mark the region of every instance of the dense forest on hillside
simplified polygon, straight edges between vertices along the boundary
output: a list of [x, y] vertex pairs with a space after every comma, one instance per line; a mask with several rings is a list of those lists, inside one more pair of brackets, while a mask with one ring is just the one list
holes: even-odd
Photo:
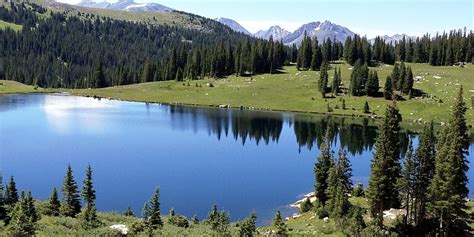
[[284, 63], [283, 44], [270, 41], [257, 40], [233, 31], [222, 25], [216, 25], [213, 31], [207, 32], [166, 25], [152, 27], [144, 24], [121, 21], [95, 16], [82, 16], [67, 17], [59, 13], [46, 13], [46, 9], [33, 4], [12, 4], [8, 7], [0, 7], [0, 19], [22, 25], [24, 30], [17, 32], [8, 29], [0, 32], [0, 44], [2, 48], [0, 55], [0, 78], [47, 87], [64, 87], [75, 88], [98, 87], [164, 80], [180, 80], [184, 78], [219, 77], [239, 72], [240, 74], [275, 71]]
[[[177, 25], [152, 25], [141, 22], [124, 21], [83, 13], [72, 16], [65, 13], [47, 11], [44, 7], [27, 3], [13, 3], [0, 7], [0, 20], [24, 26], [21, 31], [15, 31], [11, 29], [0, 30], [0, 78], [43, 87], [86, 88], [96, 88], [155, 81], [197, 79], [208, 77], [220, 78], [230, 75], [242, 76], [263, 73], [276, 73], [284, 65], [295, 63], [299, 70], [322, 70], [327, 71], [329, 62], [342, 59], [353, 66], [357, 63], [358, 75], [354, 75], [357, 86], [353, 87], [353, 95], [374, 95], [379, 90], [378, 78], [363, 67], [376, 66], [381, 63], [393, 64], [397, 61], [428, 63], [435, 66], [446, 65], [453, 65], [460, 62], [472, 62], [474, 49], [474, 33], [460, 30], [432, 37], [428, 35], [415, 39], [404, 39], [394, 44], [389, 44], [377, 36], [372, 45], [365, 37], [356, 36], [347, 38], [344, 43], [329, 39], [320, 40], [306, 36], [301, 45], [284, 46], [282, 42], [258, 39], [239, 33], [234, 32], [229, 28], [202, 17], [190, 15], [192, 19], [208, 22], [211, 30], [188, 28]], [[320, 88], [322, 93], [326, 93], [327, 78]], [[409, 94], [410, 87], [404, 93]]]

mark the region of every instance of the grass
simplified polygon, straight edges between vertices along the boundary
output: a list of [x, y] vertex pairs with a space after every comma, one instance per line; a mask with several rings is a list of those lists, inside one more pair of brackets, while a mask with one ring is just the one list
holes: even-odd
[[0, 95], [3, 94], [12, 94], [33, 93], [44, 93], [55, 92], [55, 90], [51, 89], [45, 89], [37, 87], [26, 85], [18, 82], [5, 80], [0, 80]]
[[7, 22], [6, 21], [0, 20], [0, 30], [3, 30], [8, 28], [13, 30], [16, 31], [21, 31], [23, 26], [21, 25], [16, 24]]
[[[104, 97], [121, 100], [204, 106], [211, 106], [228, 105], [235, 108], [241, 107], [262, 110], [287, 111], [310, 113], [328, 113], [328, 106], [332, 108], [331, 114], [361, 117], [369, 115], [363, 113], [363, 107], [366, 100], [369, 104], [371, 113], [378, 116], [383, 116], [386, 104], [391, 103], [381, 97], [376, 98], [368, 97], [354, 97], [340, 94], [333, 98], [324, 99], [317, 90], [317, 82], [319, 78], [319, 72], [305, 71], [299, 72], [293, 67], [285, 67], [281, 74], [267, 74], [250, 77], [238, 77], [232, 76], [220, 80], [208, 79], [186, 82], [178, 82], [172, 81], [147, 83], [99, 89], [85, 90], [70, 90], [71, 94], [79, 95]], [[414, 83], [414, 87], [427, 95], [423, 97], [417, 97], [410, 100], [398, 101], [397, 104], [405, 121], [409, 123], [418, 123], [433, 120], [439, 123], [449, 120], [450, 109], [461, 84], [464, 86], [464, 94], [468, 107], [471, 107], [471, 98], [474, 94], [474, 81], [472, 77], [474, 73], [474, 65], [468, 65], [464, 68], [454, 67], [433, 67], [426, 64], [409, 64], [412, 68], [415, 77], [419, 76], [425, 79]], [[348, 87], [351, 70], [351, 66], [346, 64], [333, 65], [341, 68], [344, 89]], [[380, 80], [380, 85], [383, 86], [386, 77], [391, 73], [393, 66], [385, 65], [373, 69], [377, 70]], [[474, 109], [469, 109], [466, 114], [467, 122], [470, 126], [474, 124]], [[346, 104], [346, 109], [342, 109], [342, 98]], [[332, 69], [329, 74], [331, 79], [333, 75]], [[208, 86], [211, 82], [213, 87]]]

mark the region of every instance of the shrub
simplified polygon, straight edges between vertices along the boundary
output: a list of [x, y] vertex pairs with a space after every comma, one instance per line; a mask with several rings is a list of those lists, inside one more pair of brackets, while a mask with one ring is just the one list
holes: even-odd
[[309, 198], [306, 198], [300, 205], [300, 209], [301, 213], [304, 213], [309, 211], [313, 208], [313, 204], [311, 202]]
[[187, 228], [189, 227], [189, 222], [185, 216], [179, 215], [174, 215], [176, 216], [171, 216], [168, 221], [170, 224], [178, 227]]

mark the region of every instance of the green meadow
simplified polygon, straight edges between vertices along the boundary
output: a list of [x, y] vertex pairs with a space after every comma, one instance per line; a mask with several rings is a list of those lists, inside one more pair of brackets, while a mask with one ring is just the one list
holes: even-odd
[[[316, 113], [362, 117], [366, 116], [377, 117], [383, 116], [386, 104], [393, 103], [381, 97], [369, 97], [365, 96], [357, 97], [351, 96], [341, 93], [334, 95], [328, 93], [324, 99], [317, 89], [317, 82], [319, 78], [319, 72], [309, 71], [297, 71], [295, 67], [286, 67], [278, 74], [265, 74], [248, 77], [240, 77], [232, 76], [220, 79], [209, 79], [180, 82], [173, 81], [155, 82], [98, 89], [68, 90], [74, 95], [93, 96], [122, 100], [201, 106], [227, 107], [275, 111], [287, 111], [307, 113]], [[433, 120], [437, 123], [445, 123], [449, 118], [449, 112], [457, 93], [462, 84], [464, 91], [464, 95], [468, 108], [472, 107], [471, 99], [474, 95], [474, 82], [472, 76], [474, 72], [474, 65], [467, 65], [463, 67], [435, 67], [424, 64], [409, 64], [412, 68], [415, 79], [414, 89], [418, 90], [419, 94], [411, 99], [406, 96], [396, 102], [406, 123], [423, 123]], [[342, 72], [342, 87], [343, 91], [349, 87], [349, 80], [352, 68], [349, 64], [332, 64], [329, 74], [331, 79], [335, 68], [340, 67]], [[383, 87], [386, 78], [391, 72], [394, 66], [388, 65], [383, 65], [372, 69], [378, 72], [381, 87]], [[469, 109], [466, 116], [469, 125], [474, 125], [474, 109]], [[363, 108], [365, 101], [369, 102], [370, 114], [363, 114]], [[346, 104], [343, 109], [343, 100]]]

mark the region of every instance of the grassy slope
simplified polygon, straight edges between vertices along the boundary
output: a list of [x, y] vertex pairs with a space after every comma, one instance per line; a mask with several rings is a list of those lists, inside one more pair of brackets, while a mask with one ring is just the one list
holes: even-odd
[[22, 25], [15, 24], [8, 22], [6, 22], [2, 20], [0, 20], [0, 29], [4, 29], [9, 28], [16, 31], [20, 31], [22, 29]]
[[14, 81], [0, 80], [0, 95], [2, 94], [23, 93], [42, 93], [53, 92], [56, 90], [50, 89], [36, 88], [32, 86], [30, 86], [17, 82]]
[[[325, 113], [327, 112], [327, 104], [334, 109], [334, 114], [364, 116], [362, 109], [365, 101], [367, 100], [373, 113], [381, 116], [388, 101], [382, 98], [358, 97], [339, 95], [335, 98], [323, 99], [315, 87], [320, 73], [311, 71], [299, 72], [293, 67], [286, 67], [283, 74], [269, 75], [258, 75], [251, 78], [245, 77], [230, 77], [218, 80], [209, 79], [190, 82], [190, 86], [182, 83], [173, 81], [148, 83], [100, 89], [86, 90], [72, 90], [71, 93], [78, 95], [98, 96], [124, 100], [183, 104], [205, 106], [216, 106], [224, 104], [236, 107], [241, 106], [265, 110], [272, 110]], [[448, 119], [450, 108], [461, 83], [464, 87], [464, 94], [467, 105], [471, 106], [470, 98], [474, 95], [474, 65], [468, 65], [464, 68], [452, 67], [434, 67], [424, 64], [411, 64], [415, 76], [424, 76], [425, 80], [415, 83], [414, 88], [421, 90], [431, 96], [436, 96], [436, 98], [415, 98], [411, 100], [399, 101], [398, 105], [405, 120], [411, 122], [420, 118], [424, 121], [434, 120], [438, 122], [444, 122]], [[385, 65], [374, 69], [378, 71], [381, 86], [383, 86], [386, 76], [390, 74], [393, 66]], [[340, 64], [344, 87], [348, 88], [351, 69], [350, 65]], [[468, 124], [474, 125], [474, 110], [470, 109], [466, 115]], [[341, 98], [345, 98], [347, 110], [342, 110]], [[212, 82], [214, 87], [209, 87], [205, 85]], [[438, 80], [432, 76], [441, 76]], [[329, 74], [332, 79], [333, 70]], [[195, 87], [196, 83], [203, 87]]]
[[82, 13], [104, 17], [109, 17], [113, 19], [137, 22], [153, 25], [164, 25], [164, 24], [195, 29], [207, 29], [207, 26], [203, 25], [202, 21], [203, 17], [192, 17], [188, 15], [177, 12], [141, 12], [121, 11], [105, 9], [91, 8], [84, 7], [73, 5], [58, 3], [53, 0], [33, 0], [29, 1], [43, 6], [51, 11], [58, 12], [64, 12], [70, 15], [76, 16], [78, 13]]

